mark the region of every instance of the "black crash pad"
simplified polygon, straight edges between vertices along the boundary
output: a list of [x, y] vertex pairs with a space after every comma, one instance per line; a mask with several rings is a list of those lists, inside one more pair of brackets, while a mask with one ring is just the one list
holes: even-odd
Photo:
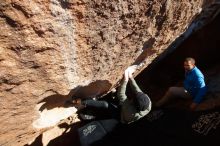
[[118, 123], [118, 121], [114, 119], [106, 119], [108, 120], [93, 121], [89, 123], [78, 129], [78, 132], [80, 140], [81, 146], [87, 146], [91, 145], [95, 142], [102, 139], [105, 136], [115, 128]]

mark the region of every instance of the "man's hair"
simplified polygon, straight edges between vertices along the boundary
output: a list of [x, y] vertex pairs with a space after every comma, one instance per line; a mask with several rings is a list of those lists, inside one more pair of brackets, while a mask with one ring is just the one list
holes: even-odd
[[138, 92], [136, 95], [136, 97], [134, 101], [134, 103], [138, 111], [143, 111], [147, 109], [147, 107], [148, 109], [150, 104], [150, 100], [148, 96], [149, 95], [147, 95], [142, 92]]
[[191, 57], [187, 57], [186, 59], [185, 57], [185, 62], [190, 62], [194, 64], [195, 64], [195, 59]]

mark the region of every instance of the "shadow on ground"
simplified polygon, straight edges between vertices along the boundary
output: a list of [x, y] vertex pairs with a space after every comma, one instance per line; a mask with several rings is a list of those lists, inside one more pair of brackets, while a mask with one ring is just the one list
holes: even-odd
[[103, 139], [92, 144], [94, 146], [111, 146], [115, 145], [138, 146], [145, 146], [143, 145], [152, 146], [185, 146], [189, 145], [204, 146], [209, 146], [207, 145], [215, 146], [219, 146], [220, 144], [219, 138], [220, 130], [219, 126], [220, 122], [220, 108], [214, 109], [208, 111], [198, 112], [192, 112], [181, 110], [170, 108], [172, 109], [167, 109], [153, 110], [150, 114], [139, 121], [129, 125], [121, 125], [111, 133], [110, 133]]
[[[76, 146], [80, 146], [80, 143], [77, 131], [77, 129], [85, 124], [86, 123], [78, 122], [71, 125], [66, 124], [68, 123], [64, 123], [58, 126], [58, 127], [62, 129], [62, 128], [66, 129], [61, 136], [60, 136], [56, 138], [51, 140], [47, 145], [48, 146], [68, 146], [72, 145]], [[43, 134], [39, 135], [30, 145], [24, 145], [27, 146], [44, 146], [43, 139]]]

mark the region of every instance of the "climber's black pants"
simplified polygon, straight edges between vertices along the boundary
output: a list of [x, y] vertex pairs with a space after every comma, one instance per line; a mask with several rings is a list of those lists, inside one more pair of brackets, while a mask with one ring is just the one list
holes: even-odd
[[107, 119], [111, 118], [118, 119], [119, 121], [120, 116], [120, 112], [118, 107], [115, 105], [109, 102], [103, 100], [99, 100], [85, 99], [87, 100], [83, 100], [82, 103], [85, 107], [85, 108], [78, 112], [81, 114], [84, 114], [91, 115], [96, 117], [96, 121], [98, 119]]

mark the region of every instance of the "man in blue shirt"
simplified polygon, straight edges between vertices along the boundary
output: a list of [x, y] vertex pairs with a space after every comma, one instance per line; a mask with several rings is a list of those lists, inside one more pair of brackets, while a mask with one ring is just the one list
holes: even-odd
[[192, 58], [186, 58], [184, 62], [185, 75], [184, 86], [185, 87], [170, 87], [169, 89], [164, 96], [164, 97], [159, 100], [156, 104], [157, 107], [164, 105], [168, 101], [173, 97], [189, 98], [193, 98], [193, 100], [190, 106], [191, 111], [192, 110], [195, 110], [197, 106], [202, 100], [207, 91], [207, 88], [204, 80], [204, 76], [200, 70], [195, 66], [195, 60]]

